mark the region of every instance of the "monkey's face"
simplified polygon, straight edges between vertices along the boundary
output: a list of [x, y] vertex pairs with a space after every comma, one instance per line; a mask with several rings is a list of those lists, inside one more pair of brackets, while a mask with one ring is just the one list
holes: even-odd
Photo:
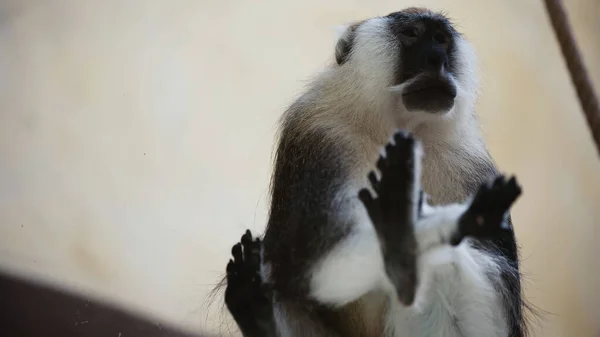
[[452, 110], [458, 101], [473, 97], [477, 88], [477, 80], [474, 72], [475, 60], [468, 44], [456, 30], [445, 16], [423, 9], [411, 8], [399, 12], [395, 12], [386, 16], [369, 19], [348, 27], [338, 42], [336, 49], [336, 61], [340, 67], [349, 67], [355, 69], [363, 88], [369, 90], [386, 88], [399, 98], [400, 105], [405, 112], [429, 115], [443, 115]]
[[391, 33], [399, 41], [400, 61], [396, 68], [395, 80], [397, 85], [402, 85], [402, 100], [407, 110], [412, 111], [417, 110], [434, 113], [448, 111], [453, 107], [457, 92], [454, 75], [456, 69], [455, 54], [456, 45], [454, 41], [456, 33], [453, 28], [445, 18], [438, 16], [423, 16], [410, 12], [398, 12], [388, 15], [391, 21], [390, 26]]

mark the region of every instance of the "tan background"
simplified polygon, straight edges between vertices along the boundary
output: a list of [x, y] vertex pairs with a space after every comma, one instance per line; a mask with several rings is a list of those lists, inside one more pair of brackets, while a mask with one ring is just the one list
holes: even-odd
[[[0, 265], [6, 269], [98, 295], [195, 331], [207, 324], [213, 331], [225, 331], [207, 314], [205, 296], [225, 267], [229, 249], [247, 227], [261, 232], [266, 214], [265, 206], [273, 132], [277, 117], [302, 86], [304, 81], [333, 57], [334, 26], [352, 20], [383, 14], [416, 4], [411, 1], [233, 1], [1, 0], [0, 9]], [[475, 45], [481, 57], [484, 85], [480, 112], [492, 153], [504, 171], [517, 173], [526, 190], [513, 211], [523, 255], [528, 299], [546, 312], [536, 324], [536, 336], [592, 336], [600, 331], [600, 273], [598, 269], [600, 222], [600, 166], [540, 1], [473, 0], [421, 1], [417, 4], [447, 10]], [[600, 2], [593, 0], [571, 0], [568, 7], [597, 87], [600, 83]]]

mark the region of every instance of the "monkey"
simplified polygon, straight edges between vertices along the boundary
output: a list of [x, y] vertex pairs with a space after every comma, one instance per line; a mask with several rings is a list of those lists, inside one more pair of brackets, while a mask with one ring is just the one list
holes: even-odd
[[[526, 334], [517, 243], [510, 214], [500, 220], [504, 229], [490, 236], [472, 236], [463, 240], [448, 237], [440, 240], [429, 250], [419, 253], [424, 239], [419, 228], [424, 221], [443, 217], [450, 234], [465, 212], [466, 202], [484, 184], [499, 176], [499, 171], [485, 144], [475, 111], [479, 87], [475, 53], [467, 40], [443, 14], [423, 8], [408, 8], [397, 12], [352, 23], [341, 34], [335, 48], [335, 62], [315, 77], [300, 96], [282, 115], [271, 183], [271, 205], [265, 233], [261, 241], [259, 277], [270, 288], [264, 299], [273, 306], [262, 317], [272, 317], [274, 326], [266, 328], [280, 336], [503, 336], [520, 337]], [[382, 147], [399, 128], [420, 141], [423, 157], [411, 160], [419, 164], [419, 182], [428, 197], [423, 203], [424, 217], [415, 222], [415, 233], [384, 235], [385, 229], [378, 229], [367, 208], [366, 195], [356, 197], [364, 186], [382, 186], [371, 172]], [[417, 282], [419, 272], [428, 270], [432, 274]], [[235, 302], [235, 296], [229, 296], [228, 309]], [[396, 266], [385, 259], [395, 255]], [[412, 197], [405, 205], [416, 203]]]
[[[431, 276], [431, 265], [428, 261], [430, 252], [446, 244], [457, 247], [468, 235], [479, 239], [494, 238], [501, 231], [510, 230], [504, 221], [510, 207], [522, 192], [514, 177], [506, 182], [503, 175], [498, 175], [491, 183], [483, 184], [470, 202], [433, 208], [429, 207], [425, 201], [423, 191], [419, 186], [419, 158], [415, 158], [414, 139], [400, 132], [395, 134], [395, 143], [386, 146], [386, 156], [378, 158], [377, 167], [381, 173], [381, 180], [377, 180], [373, 171], [369, 175], [370, 185], [379, 197], [373, 198], [367, 188], [361, 189], [358, 196], [365, 207], [374, 226], [382, 248], [387, 276], [393, 283], [400, 303], [411, 304], [417, 293], [417, 279], [423, 280]], [[279, 336], [276, 330], [271, 301], [271, 293], [266, 284], [262, 283], [260, 272], [260, 238], [253, 239], [249, 229], [232, 249], [233, 258], [227, 265], [227, 284], [225, 301], [244, 337], [265, 336]], [[426, 280], [418, 292], [427, 294], [428, 286]], [[421, 258], [421, 271], [415, 266]]]

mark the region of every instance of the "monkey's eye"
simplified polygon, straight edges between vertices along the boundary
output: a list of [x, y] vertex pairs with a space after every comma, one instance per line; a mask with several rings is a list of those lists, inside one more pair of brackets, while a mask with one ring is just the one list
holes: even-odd
[[433, 37], [434, 41], [442, 45], [445, 45], [448, 41], [447, 37], [443, 34], [439, 32], [438, 32], [433, 35]]
[[402, 29], [400, 33], [405, 36], [411, 38], [417, 38], [418, 36], [418, 32], [417, 28], [413, 27], [409, 27]]

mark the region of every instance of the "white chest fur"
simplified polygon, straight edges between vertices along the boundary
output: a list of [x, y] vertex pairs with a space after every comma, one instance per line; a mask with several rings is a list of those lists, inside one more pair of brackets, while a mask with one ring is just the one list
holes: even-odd
[[505, 319], [499, 297], [500, 292], [494, 288], [487, 275], [494, 277], [496, 267], [493, 258], [470, 247], [468, 241], [455, 248], [443, 247], [428, 252], [420, 258], [421, 274], [421, 283], [418, 296], [414, 306], [410, 308], [395, 306], [391, 310], [389, 320], [390, 336], [399, 337], [506, 337], [508, 332]]

